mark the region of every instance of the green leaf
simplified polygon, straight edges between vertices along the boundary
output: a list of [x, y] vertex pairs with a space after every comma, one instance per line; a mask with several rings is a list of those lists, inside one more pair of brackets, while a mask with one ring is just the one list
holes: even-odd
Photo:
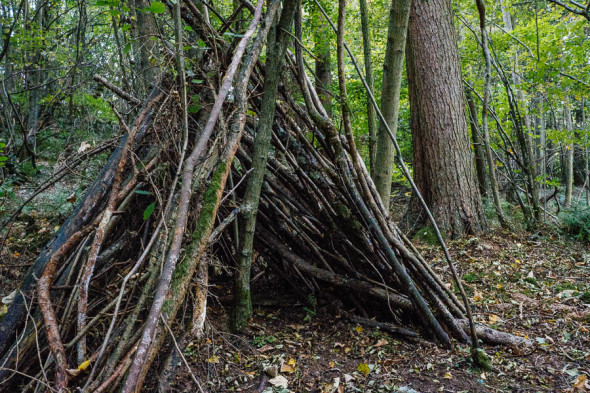
[[121, 30], [125, 32], [126, 31], [130, 30], [131, 29], [131, 25], [129, 24], [125, 24], [121, 26]]
[[145, 8], [145, 11], [154, 13], [155, 14], [165, 13], [166, 8], [164, 4], [164, 3], [158, 1], [154, 1], [150, 6]]
[[131, 43], [127, 43], [124, 48], [123, 51], [124, 54], [128, 54], [131, 50]]
[[148, 220], [151, 216], [155, 208], [155, 202], [152, 202], [151, 204], [147, 206], [143, 213], [143, 219], [144, 221]]
[[137, 194], [144, 195], [150, 195], [152, 194], [148, 191], [140, 190], [135, 190], [136, 195]]
[[194, 31], [192, 27], [188, 25], [185, 25], [184, 28], [185, 30], [193, 32], [191, 31]]
[[203, 82], [203, 80], [196, 79], [192, 79], [191, 82], [192, 83], [199, 84]]

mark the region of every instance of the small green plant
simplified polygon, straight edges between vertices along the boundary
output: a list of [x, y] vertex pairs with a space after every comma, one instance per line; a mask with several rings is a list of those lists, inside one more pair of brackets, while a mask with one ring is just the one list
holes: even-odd
[[563, 230], [581, 241], [590, 241], [590, 208], [583, 209], [574, 209], [560, 215], [561, 222]]
[[257, 347], [260, 348], [268, 344], [272, 344], [272, 343], [276, 342], [277, 338], [274, 336], [270, 335], [266, 336], [262, 335], [263, 336], [255, 336], [253, 340], [252, 339], [252, 344]]
[[417, 231], [415, 237], [426, 243], [430, 245], [434, 245], [438, 244], [438, 238], [435, 231], [433, 227], [430, 224], [426, 226]]
[[476, 273], [470, 272], [463, 276], [463, 280], [468, 283], [473, 283], [480, 280], [480, 278]]
[[305, 322], [311, 322], [312, 318], [316, 316], [317, 312], [316, 308], [317, 304], [317, 300], [313, 294], [308, 295], [308, 306], [310, 307], [303, 307], [306, 312], [304, 319]]

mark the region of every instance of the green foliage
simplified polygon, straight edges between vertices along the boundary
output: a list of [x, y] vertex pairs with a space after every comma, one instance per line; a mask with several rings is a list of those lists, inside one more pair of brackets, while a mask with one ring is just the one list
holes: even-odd
[[479, 281], [481, 281], [481, 277], [475, 273], [471, 272], [470, 272], [466, 274], [461, 278], [466, 282], [469, 283], [473, 283]]
[[308, 299], [308, 307], [304, 307], [304, 311], [306, 312], [304, 319], [305, 322], [311, 322], [312, 318], [316, 316], [317, 312], [317, 301], [314, 295], [313, 294], [309, 294]]
[[262, 335], [263, 336], [255, 336], [253, 340], [252, 339], [252, 344], [258, 348], [260, 348], [268, 344], [271, 344], [277, 341], [277, 339], [275, 336], [271, 335], [266, 336]]
[[8, 158], [5, 154], [5, 150], [6, 144], [1, 142], [0, 143], [0, 168], [5, 166], [6, 160], [7, 162]]
[[153, 212], [155, 208], [155, 202], [151, 202], [146, 208], [143, 213], [143, 220], [145, 221], [149, 219], [153, 213]]
[[563, 230], [581, 241], [586, 241], [590, 242], [590, 208], [580, 209], [582, 208], [578, 208], [565, 212], [560, 215], [560, 218]]
[[145, 8], [144, 11], [149, 12], [156, 14], [160, 14], [165, 12], [166, 11], [166, 7], [164, 3], [157, 1], [153, 1], [150, 6]]
[[434, 245], [438, 244], [438, 239], [436, 235], [436, 233], [433, 227], [429, 224], [429, 225], [425, 226], [418, 230], [414, 237], [430, 245]]

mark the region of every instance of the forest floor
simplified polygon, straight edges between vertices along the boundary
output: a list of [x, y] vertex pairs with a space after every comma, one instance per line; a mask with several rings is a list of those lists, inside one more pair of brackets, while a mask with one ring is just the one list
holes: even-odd
[[[487, 392], [590, 391], [590, 249], [588, 245], [559, 238], [557, 233], [543, 237], [497, 231], [481, 237], [454, 241], [450, 246], [472, 301], [476, 319], [494, 328], [529, 338], [535, 344], [525, 348], [484, 346], [493, 361], [493, 371], [485, 372], [472, 366], [467, 346], [456, 345], [449, 350], [427, 342], [412, 343], [375, 329], [353, 323], [341, 312], [343, 304], [336, 299], [318, 299], [315, 309], [310, 303], [286, 295], [268, 282], [257, 282], [254, 289], [262, 299], [272, 299], [272, 305], [257, 306], [248, 332], [237, 336], [224, 332], [225, 311], [214, 300], [209, 310], [211, 330], [205, 343], [189, 342], [185, 355], [196, 376], [207, 391], [278, 392]], [[448, 269], [437, 246], [419, 244], [420, 249], [441, 275], [448, 279]], [[171, 386], [172, 391], [195, 391], [183, 365], [182, 370]], [[220, 285], [212, 289], [221, 299], [228, 289]]]
[[[229, 283], [225, 281], [213, 282], [208, 313], [210, 327], [206, 341], [189, 341], [184, 354], [200, 383], [208, 392], [226, 392], [231, 391], [276, 393], [297, 392], [483, 392], [590, 391], [590, 248], [588, 244], [568, 240], [556, 231], [539, 235], [507, 233], [497, 230], [483, 236], [452, 241], [449, 245], [475, 309], [475, 319], [496, 329], [527, 337], [534, 342], [533, 346], [522, 348], [484, 346], [493, 361], [493, 371], [484, 372], [472, 366], [468, 348], [457, 344], [449, 350], [428, 342], [410, 342], [375, 329], [350, 322], [344, 311], [355, 312], [338, 299], [338, 293], [324, 295], [318, 299], [298, 297], [284, 281], [267, 273], [254, 282], [255, 312], [250, 328], [240, 336], [227, 333], [225, 327]], [[54, 223], [33, 215], [33, 219], [18, 222], [6, 244], [0, 265], [0, 297], [5, 297], [15, 289], [40, 247], [55, 229]], [[418, 241], [417, 246], [436, 271], [449, 283], [448, 268], [438, 247]], [[191, 378], [181, 364], [169, 391], [195, 392]], [[144, 391], [155, 391], [156, 373]], [[24, 235], [34, 233], [33, 239]]]

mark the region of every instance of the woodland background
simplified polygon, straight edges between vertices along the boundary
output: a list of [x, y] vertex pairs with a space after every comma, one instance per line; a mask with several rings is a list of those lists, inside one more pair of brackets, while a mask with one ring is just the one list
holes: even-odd
[[0, 6], [0, 243], [0, 391], [187, 391], [404, 391], [589, 390], [590, 138], [590, 3], [572, 1], [324, 0], [215, 1], [83, 0], [3, 0]]

